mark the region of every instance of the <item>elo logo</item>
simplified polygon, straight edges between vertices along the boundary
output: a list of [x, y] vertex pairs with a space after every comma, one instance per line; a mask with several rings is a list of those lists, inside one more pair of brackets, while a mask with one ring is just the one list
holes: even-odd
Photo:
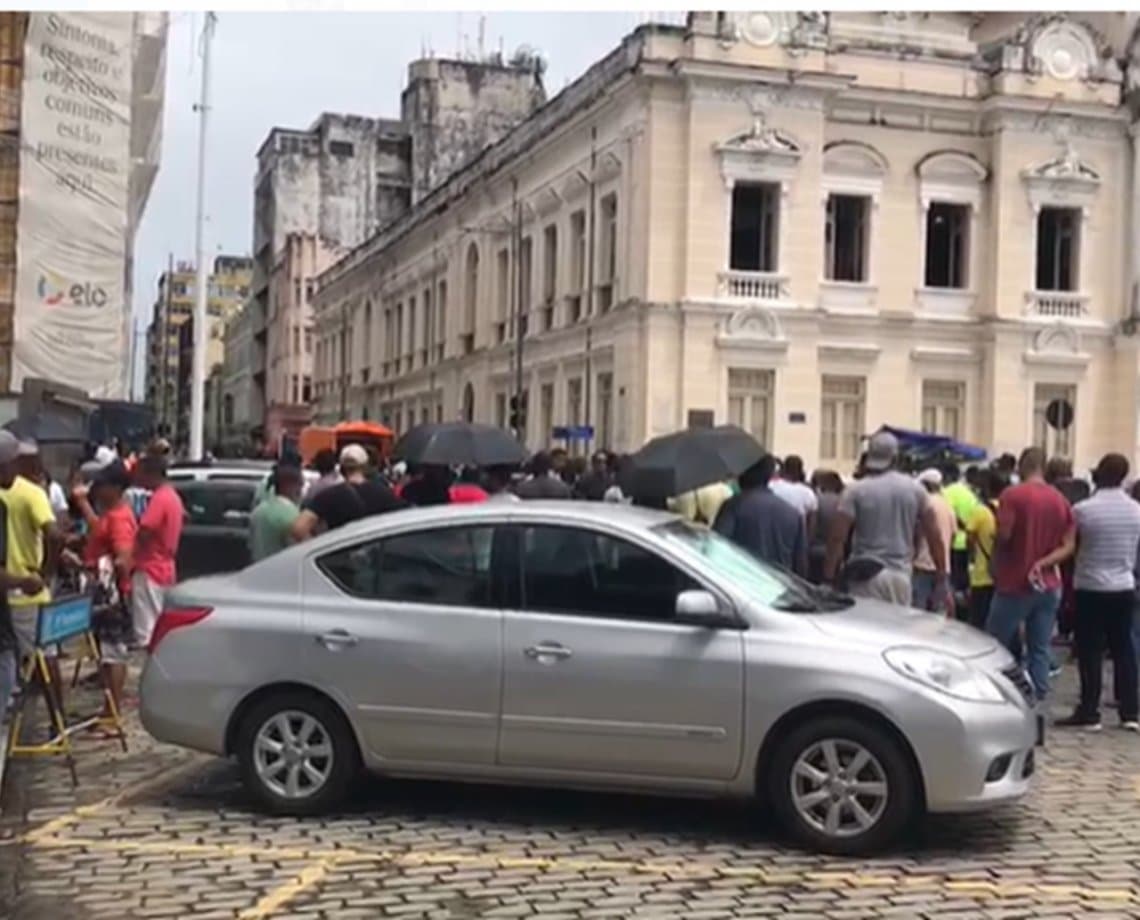
[[68, 283], [57, 276], [42, 274], [37, 281], [37, 296], [44, 305], [51, 306], [67, 305], [85, 308], [101, 308], [106, 306], [108, 298], [106, 290], [100, 286], [89, 283]]

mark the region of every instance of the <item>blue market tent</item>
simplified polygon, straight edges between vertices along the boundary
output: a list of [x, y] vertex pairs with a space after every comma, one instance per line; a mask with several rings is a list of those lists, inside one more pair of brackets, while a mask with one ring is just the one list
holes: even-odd
[[885, 431], [895, 436], [899, 443], [900, 452], [924, 456], [937, 455], [948, 456], [964, 462], [973, 462], [985, 460], [987, 453], [985, 449], [958, 441], [947, 436], [916, 431], [884, 425], [875, 433]]

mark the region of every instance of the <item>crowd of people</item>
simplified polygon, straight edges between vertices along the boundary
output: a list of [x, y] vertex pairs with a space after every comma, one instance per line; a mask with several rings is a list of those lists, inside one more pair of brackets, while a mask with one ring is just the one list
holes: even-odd
[[[1061, 725], [1100, 728], [1101, 666], [1106, 647], [1114, 663], [1114, 693], [1123, 727], [1140, 732], [1138, 673], [1140, 588], [1140, 481], [1126, 493], [1130, 464], [1119, 453], [1104, 456], [1088, 481], [1073, 476], [1071, 466], [1034, 448], [962, 471], [953, 461], [906, 473], [895, 437], [886, 431], [873, 435], [849, 483], [835, 471], [816, 469], [808, 479], [802, 458], [767, 455], [737, 477], [654, 503], [719, 533], [764, 561], [849, 594], [961, 619], [989, 632], [1023, 660], [1039, 701], [1045, 699], [1057, 667], [1051, 650], [1056, 633], [1072, 637], [1082, 687], [1079, 706]], [[176, 581], [176, 559], [183, 520], [182, 501], [165, 480], [170, 447], [159, 441], [140, 456], [123, 460], [113, 448], [100, 447], [65, 488], [47, 477], [35, 446], [0, 431], [0, 533], [4, 537], [0, 575], [0, 708], [6, 705], [16, 681], [17, 663], [32, 652], [38, 610], [57, 592], [88, 586], [95, 591], [101, 659], [116, 704], [126, 704], [123, 687], [129, 652], [147, 646], [168, 587]], [[470, 469], [392, 463], [356, 443], [322, 452], [312, 462], [317, 477], [308, 483], [298, 461], [278, 463], [257, 498], [250, 519], [249, 542], [253, 562], [361, 518], [410, 506], [540, 499], [628, 502], [621, 473], [629, 459], [598, 450], [586, 462], [559, 450], [536, 453], [524, 469], [506, 466]], [[46, 650], [58, 705], [64, 692], [53, 650]]]
[[[0, 593], [0, 722], [17, 687], [20, 663], [34, 654], [39, 610], [56, 596], [78, 590], [91, 591], [94, 601], [94, 628], [100, 649], [100, 665], [116, 708], [128, 704], [124, 691], [128, 655], [134, 649], [146, 649], [161, 611], [165, 591], [176, 582], [176, 559], [184, 517], [182, 501], [165, 480], [170, 445], [158, 440], [142, 456], [122, 458], [113, 447], [100, 446], [89, 460], [76, 468], [66, 488], [50, 479], [34, 442], [19, 440], [8, 431], [0, 431], [0, 581], [5, 590]], [[42, 648], [49, 669], [51, 702], [64, 712], [66, 692], [58, 661], [60, 648]]]

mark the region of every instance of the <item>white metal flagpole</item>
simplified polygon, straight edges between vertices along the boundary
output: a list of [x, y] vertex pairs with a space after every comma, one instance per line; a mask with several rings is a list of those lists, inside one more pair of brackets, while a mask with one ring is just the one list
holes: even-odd
[[203, 436], [206, 365], [206, 352], [209, 340], [208, 327], [208, 285], [209, 273], [206, 256], [205, 229], [206, 149], [209, 105], [211, 45], [216, 18], [214, 13], [207, 11], [202, 38], [202, 71], [200, 100], [197, 106], [199, 125], [197, 192], [195, 239], [197, 267], [196, 282], [196, 300], [193, 321], [193, 357], [192, 361], [189, 448], [190, 459], [197, 460], [204, 458]]

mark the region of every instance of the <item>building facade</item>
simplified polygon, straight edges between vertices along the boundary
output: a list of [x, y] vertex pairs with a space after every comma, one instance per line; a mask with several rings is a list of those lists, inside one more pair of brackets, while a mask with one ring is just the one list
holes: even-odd
[[229, 455], [243, 455], [251, 450], [252, 445], [260, 443], [262, 434], [260, 417], [254, 415], [253, 366], [254, 336], [253, 332], [254, 322], [251, 302], [247, 302], [225, 325], [223, 334], [224, 356], [219, 375], [218, 390], [219, 418], [215, 444], [208, 445], [211, 450], [220, 445]]
[[[1140, 215], [1132, 107], [1139, 70], [1134, 14], [840, 13], [692, 13], [685, 27], [643, 26], [530, 119], [321, 276], [315, 302], [317, 413], [330, 421], [343, 411], [380, 419], [401, 430], [429, 418], [468, 418], [505, 425], [513, 395], [525, 397], [525, 439], [532, 448], [547, 444], [556, 425], [591, 425], [597, 446], [630, 451], [650, 437], [690, 425], [740, 423], [771, 449], [849, 472], [866, 434], [884, 423], [945, 433], [1001, 452], [1036, 443], [1086, 465], [1109, 448], [1137, 454]], [[1073, 423], [1057, 431], [1045, 419], [1054, 401], [1072, 406]]]
[[312, 402], [303, 396], [314, 371], [311, 344], [312, 330], [308, 297], [318, 273], [406, 212], [412, 202], [532, 113], [544, 100], [541, 61], [525, 52], [506, 63], [498, 54], [478, 60], [421, 60], [410, 64], [399, 120], [324, 113], [305, 132], [275, 127], [258, 152], [254, 223], [254, 415], [263, 419], [267, 443], [275, 443], [281, 433], [297, 434], [312, 419]]
[[[176, 441], [188, 439], [193, 338], [192, 320], [196, 302], [196, 268], [192, 263], [179, 262], [160, 277], [147, 335], [146, 398], [167, 435]], [[207, 341], [206, 374], [222, 363], [225, 356], [224, 333], [226, 324], [249, 298], [253, 264], [248, 257], [223, 255], [215, 258], [209, 280], [207, 308], [210, 321]]]

